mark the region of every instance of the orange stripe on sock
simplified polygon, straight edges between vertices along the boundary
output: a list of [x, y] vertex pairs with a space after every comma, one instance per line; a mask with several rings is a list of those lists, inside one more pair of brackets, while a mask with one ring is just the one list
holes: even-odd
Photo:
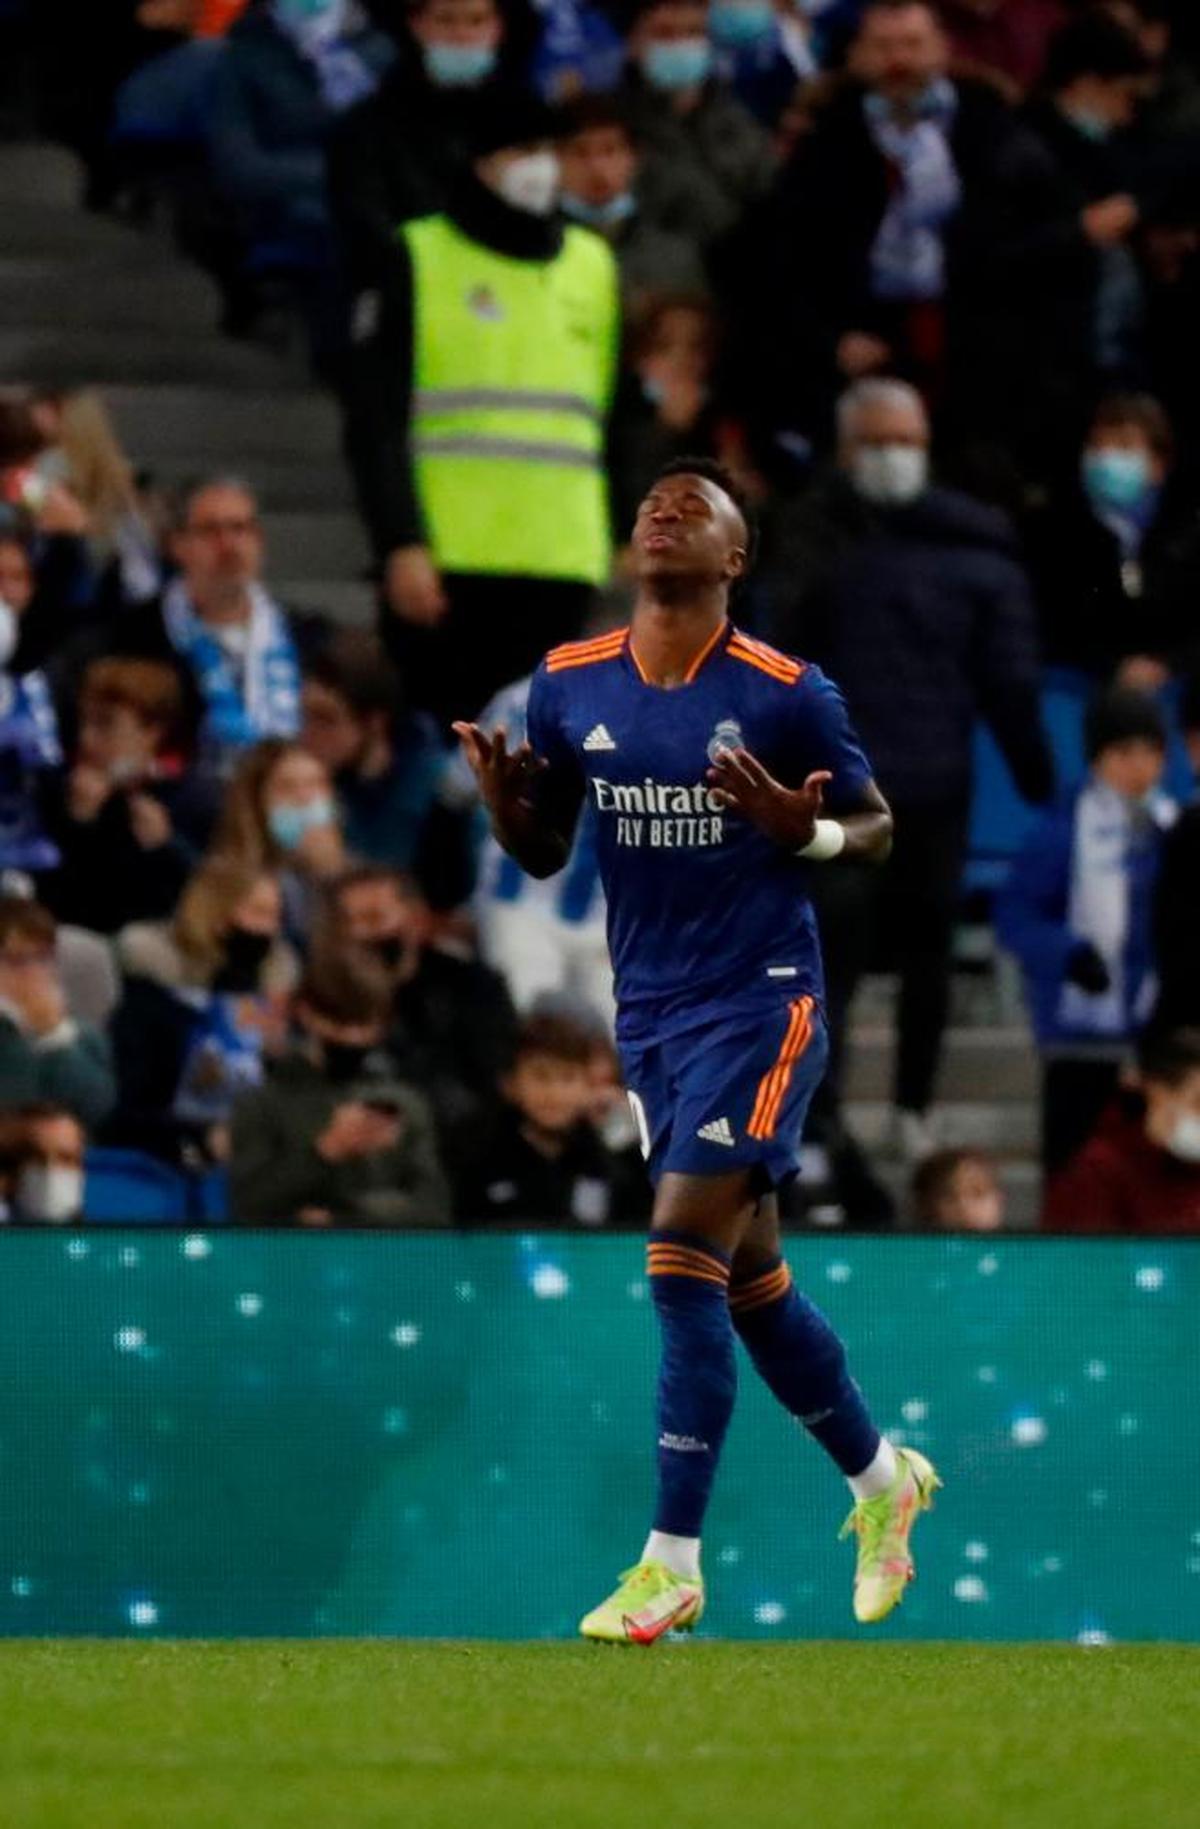
[[739, 1313], [751, 1312], [781, 1299], [786, 1295], [792, 1284], [792, 1279], [787, 1264], [782, 1264], [775, 1270], [756, 1280], [733, 1289], [730, 1296], [730, 1306], [733, 1311]]
[[747, 1133], [758, 1140], [766, 1140], [773, 1136], [780, 1108], [788, 1087], [796, 1061], [800, 1058], [811, 1036], [812, 998], [798, 999], [791, 1007], [792, 1014], [777, 1060], [760, 1082]]

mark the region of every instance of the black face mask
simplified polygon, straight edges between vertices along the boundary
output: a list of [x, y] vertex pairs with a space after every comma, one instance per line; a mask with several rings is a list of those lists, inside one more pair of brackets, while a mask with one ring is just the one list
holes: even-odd
[[369, 1047], [325, 1041], [322, 1044], [324, 1065], [327, 1076], [334, 1084], [344, 1084], [361, 1076], [366, 1059], [374, 1051]]
[[247, 991], [258, 988], [259, 973], [273, 943], [272, 936], [252, 932], [234, 927], [227, 935], [224, 944], [224, 962], [214, 982], [214, 988], [235, 991]]
[[404, 942], [399, 936], [392, 936], [372, 943], [372, 948], [386, 969], [393, 972], [399, 965], [404, 955]]

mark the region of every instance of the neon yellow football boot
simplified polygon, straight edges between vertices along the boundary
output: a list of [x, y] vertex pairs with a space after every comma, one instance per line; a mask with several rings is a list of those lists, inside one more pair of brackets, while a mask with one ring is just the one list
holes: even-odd
[[704, 1607], [703, 1580], [682, 1577], [657, 1560], [641, 1562], [620, 1577], [619, 1588], [580, 1622], [579, 1633], [597, 1642], [650, 1645], [672, 1630], [692, 1629], [701, 1618]]
[[894, 1610], [915, 1573], [908, 1540], [918, 1515], [932, 1506], [933, 1494], [943, 1485], [929, 1459], [912, 1449], [898, 1448], [896, 1454], [899, 1465], [895, 1481], [887, 1493], [855, 1503], [839, 1536], [858, 1535], [858, 1550], [854, 1589], [854, 1614], [859, 1623], [878, 1623]]

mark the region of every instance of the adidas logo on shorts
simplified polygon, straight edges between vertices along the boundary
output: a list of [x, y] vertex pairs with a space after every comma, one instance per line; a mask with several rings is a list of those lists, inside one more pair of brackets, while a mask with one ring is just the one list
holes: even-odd
[[701, 1126], [696, 1134], [702, 1140], [728, 1147], [735, 1147], [736, 1139], [727, 1117], [721, 1117]]
[[584, 739], [582, 746], [586, 752], [614, 751], [617, 746], [604, 724], [599, 722]]

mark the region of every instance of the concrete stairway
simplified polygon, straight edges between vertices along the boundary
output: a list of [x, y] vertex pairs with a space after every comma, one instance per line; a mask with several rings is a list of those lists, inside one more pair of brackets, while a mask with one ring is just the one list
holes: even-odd
[[94, 384], [102, 388], [130, 456], [167, 485], [214, 470], [244, 476], [259, 492], [264, 506], [270, 579], [282, 596], [343, 621], [368, 621], [372, 613], [372, 593], [364, 578], [369, 556], [341, 460], [338, 414], [329, 397], [311, 385], [294, 362], [219, 334], [217, 294], [207, 278], [155, 235], [85, 213], [78, 207], [79, 173], [73, 158], [57, 147], [0, 145], [0, 209], [5, 224], [0, 261], [0, 380], [58, 385]]

